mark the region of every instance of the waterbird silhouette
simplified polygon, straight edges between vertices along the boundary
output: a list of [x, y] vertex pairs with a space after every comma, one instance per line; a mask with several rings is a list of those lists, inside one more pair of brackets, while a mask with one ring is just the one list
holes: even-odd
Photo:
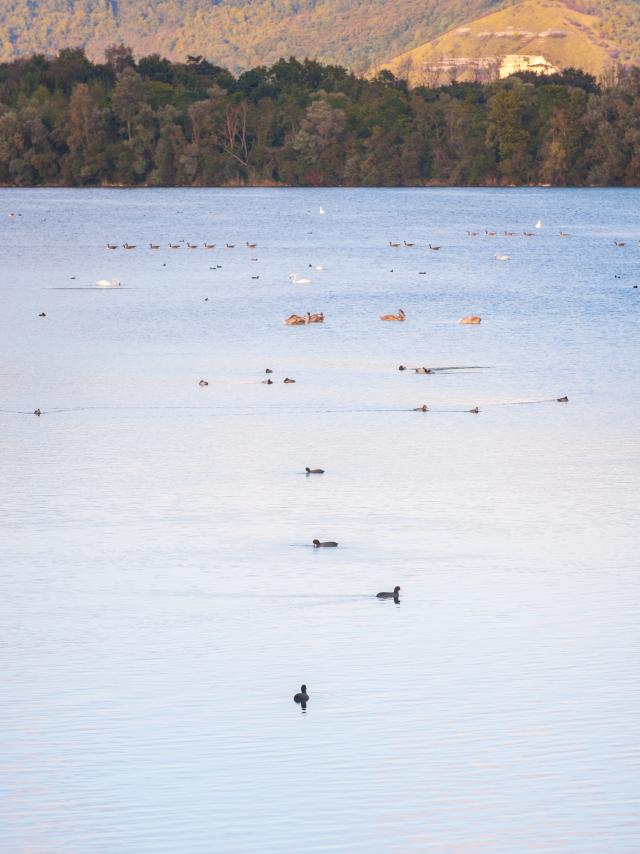
[[398, 595], [401, 589], [400, 586], [395, 586], [393, 592], [383, 591], [376, 594], [376, 598], [383, 599], [392, 599], [396, 600], [399, 598]]

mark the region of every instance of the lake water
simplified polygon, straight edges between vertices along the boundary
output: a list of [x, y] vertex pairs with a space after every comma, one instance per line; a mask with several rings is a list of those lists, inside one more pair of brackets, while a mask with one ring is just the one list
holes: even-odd
[[[0, 850], [8, 852], [361, 852], [636, 852], [640, 847], [638, 609], [638, 308], [640, 276], [640, 190], [32, 190], [0, 190], [2, 566], [0, 589]], [[323, 310], [325, 324], [286, 328], [283, 317]], [[398, 365], [486, 367], [420, 376]], [[215, 251], [166, 248], [180, 240], [217, 243]], [[303, 681], [312, 697], [305, 713], [291, 699]], [[382, 323], [377, 316], [403, 308], [405, 323]], [[340, 541], [336, 550], [312, 549], [314, 537]], [[374, 596], [399, 584], [400, 604]], [[95, 280], [116, 276], [124, 286], [100, 290]], [[483, 316], [480, 327], [456, 324], [469, 313]], [[310, 285], [291, 285], [289, 273], [313, 278]], [[105, 245], [127, 241], [138, 249], [109, 251]], [[326, 468], [323, 476], [305, 477], [304, 466]], [[392, 250], [389, 240], [417, 244]], [[261, 384], [271, 367], [274, 385]]]

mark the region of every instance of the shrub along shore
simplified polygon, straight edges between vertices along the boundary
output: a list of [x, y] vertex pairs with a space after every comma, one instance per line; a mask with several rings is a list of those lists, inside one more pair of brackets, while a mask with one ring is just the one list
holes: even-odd
[[7, 186], [398, 186], [456, 185], [499, 186], [540, 184], [556, 186], [640, 186], [640, 68], [620, 68], [603, 82], [574, 68], [546, 78], [524, 73], [487, 84], [454, 82], [441, 88], [413, 88], [387, 71], [365, 80], [340, 67], [290, 58], [236, 76], [198, 56], [176, 64], [153, 54], [135, 61], [128, 47], [109, 48], [104, 63], [91, 63], [81, 49], [64, 49], [53, 59], [40, 55], [0, 64], [0, 184]]

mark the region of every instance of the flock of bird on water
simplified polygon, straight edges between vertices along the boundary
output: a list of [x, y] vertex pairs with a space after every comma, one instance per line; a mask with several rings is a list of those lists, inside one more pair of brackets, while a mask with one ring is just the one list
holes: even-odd
[[[325, 317], [323, 312], [315, 313], [308, 312], [304, 315], [292, 314], [282, 321], [287, 326], [309, 325], [324, 322]], [[293, 700], [305, 710], [310, 698], [307, 687], [304, 683], [299, 692], [294, 695]], [[403, 322], [407, 319], [404, 310], [398, 309], [396, 313], [380, 314], [380, 320], [387, 322]], [[400, 586], [395, 586], [393, 591], [380, 591], [375, 597], [382, 600], [392, 600], [399, 605]], [[411, 368], [401, 364], [397, 370], [403, 371], [412, 370], [417, 374], [431, 374], [443, 369], [420, 366]], [[123, 283], [117, 278], [97, 280], [96, 285], [102, 288], [118, 288]], [[197, 250], [201, 245], [182, 240], [177, 243], [169, 243], [168, 248], [175, 251], [184, 246], [189, 250]], [[477, 315], [468, 315], [459, 319], [458, 323], [464, 325], [480, 325], [481, 317]], [[339, 544], [334, 541], [321, 541], [317, 538], [312, 541], [313, 548], [337, 548]], [[400, 242], [389, 241], [388, 246], [393, 249], [412, 248], [417, 244], [404, 240]], [[288, 279], [294, 284], [307, 285], [312, 283], [311, 279], [291, 273]], [[305, 467], [306, 476], [325, 474], [324, 469]], [[495, 253], [494, 258], [499, 261], [508, 261], [512, 256], [501, 253]], [[120, 247], [126, 251], [138, 249], [137, 244], [125, 243]], [[204, 242], [201, 247], [206, 250], [215, 250], [218, 244]], [[486, 238], [495, 238], [499, 232], [485, 229], [484, 234]], [[466, 234], [470, 238], [476, 238], [482, 234], [478, 231], [467, 230]], [[110, 252], [120, 249], [119, 244], [107, 243], [106, 247]], [[412, 410], [418, 412], [429, 412], [428, 406], [424, 404]], [[246, 241], [244, 247], [252, 250], [257, 248], [257, 243]], [[439, 251], [444, 247], [428, 243], [429, 251]], [[502, 234], [506, 237], [517, 237], [518, 233], [504, 230]], [[149, 250], [161, 250], [161, 244], [149, 243]], [[525, 238], [535, 237], [535, 232], [523, 231], [521, 235]], [[557, 402], [568, 403], [568, 396], [554, 398]], [[283, 381], [286, 384], [296, 383], [295, 379], [286, 376]], [[619, 248], [625, 247], [627, 243], [615, 240], [614, 245]], [[235, 249], [237, 244], [225, 243], [224, 248], [230, 250]], [[466, 411], [475, 414], [479, 414], [480, 408], [476, 406]], [[209, 385], [207, 380], [201, 379], [198, 384], [201, 388]], [[268, 376], [262, 383], [270, 385], [275, 382]], [[570, 233], [560, 230], [559, 235], [564, 238], [569, 237]], [[39, 417], [43, 412], [38, 407], [33, 413]], [[540, 219], [536, 224], [537, 229], [541, 229], [543, 224]], [[265, 373], [270, 376], [274, 372], [267, 367]], [[315, 269], [322, 272], [323, 267], [318, 265]], [[320, 214], [326, 213], [321, 206]], [[47, 315], [43, 312], [39, 316], [44, 317]], [[420, 270], [421, 275], [427, 274]], [[259, 275], [251, 278], [258, 279]]]

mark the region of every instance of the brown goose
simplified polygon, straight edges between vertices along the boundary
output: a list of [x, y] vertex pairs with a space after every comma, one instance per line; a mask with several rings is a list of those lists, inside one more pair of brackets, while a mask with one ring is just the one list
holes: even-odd
[[384, 321], [397, 321], [401, 322], [405, 321], [406, 317], [405, 313], [402, 309], [398, 309], [398, 314], [391, 314], [381, 315], [380, 319]]

